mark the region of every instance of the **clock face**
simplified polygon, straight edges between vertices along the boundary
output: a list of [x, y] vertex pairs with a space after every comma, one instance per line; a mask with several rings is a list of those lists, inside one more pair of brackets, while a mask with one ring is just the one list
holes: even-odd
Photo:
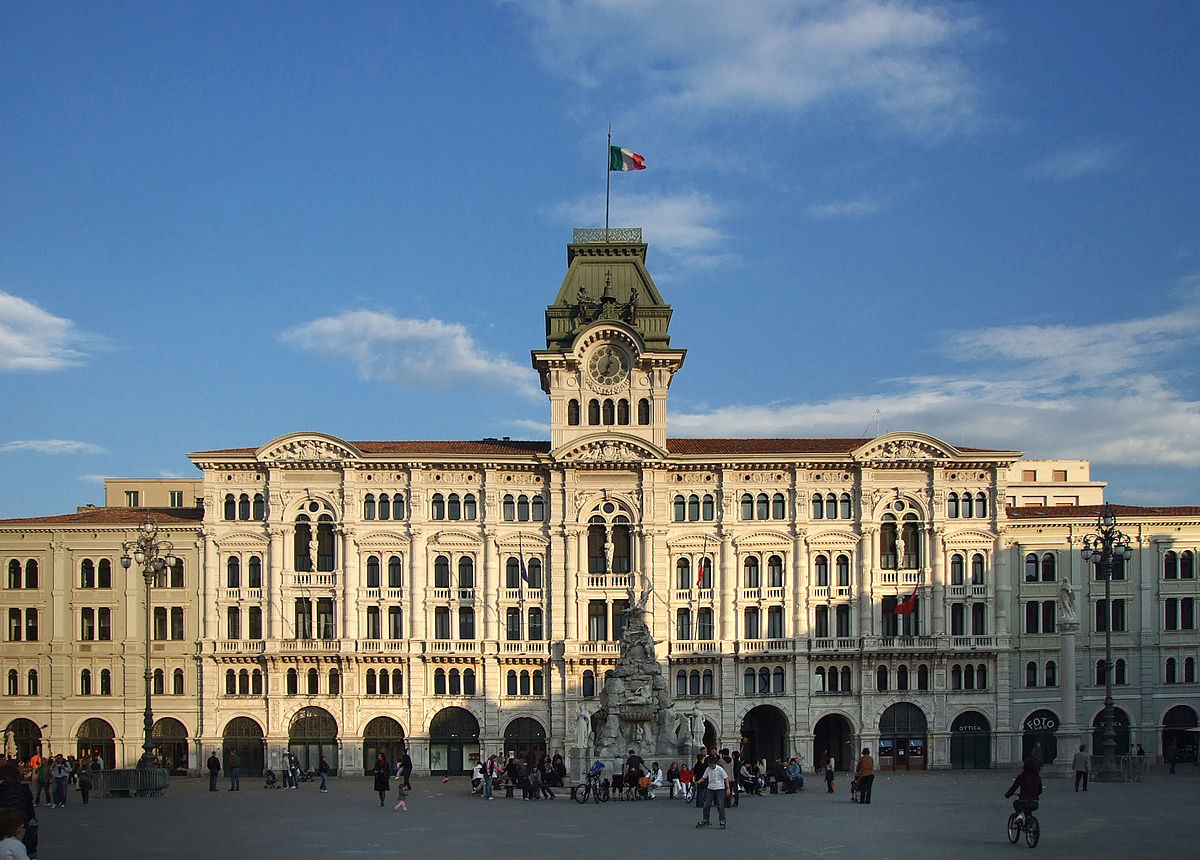
[[587, 363], [588, 372], [592, 381], [598, 385], [605, 386], [612, 386], [624, 380], [628, 375], [630, 368], [630, 361], [628, 355], [622, 350], [614, 346], [605, 344], [593, 351]]

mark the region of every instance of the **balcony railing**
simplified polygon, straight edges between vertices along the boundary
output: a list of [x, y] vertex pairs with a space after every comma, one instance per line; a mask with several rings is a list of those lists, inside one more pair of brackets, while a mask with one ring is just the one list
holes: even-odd
[[620, 643], [608, 641], [588, 641], [580, 643], [579, 648], [580, 652], [584, 654], [620, 654]]
[[436, 640], [426, 641], [427, 651], [433, 653], [443, 653], [478, 654], [481, 646], [477, 640]]
[[859, 641], [857, 637], [821, 637], [809, 639], [809, 651], [827, 653], [857, 651], [859, 647]]
[[548, 652], [548, 643], [544, 641], [527, 641], [523, 642], [519, 641], [506, 641], [501, 643], [501, 651], [505, 654], [525, 654], [537, 656], [545, 656]]
[[691, 640], [687, 641], [672, 641], [669, 645], [669, 651], [670, 655], [675, 656], [691, 654], [710, 654], [717, 653], [719, 649], [718, 644], [715, 640]]

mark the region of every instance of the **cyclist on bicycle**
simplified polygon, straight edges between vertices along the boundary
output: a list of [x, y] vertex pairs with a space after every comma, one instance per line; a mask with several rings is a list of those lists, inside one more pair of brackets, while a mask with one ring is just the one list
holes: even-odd
[[1037, 763], [1031, 758], [1024, 762], [1022, 771], [1015, 779], [1004, 795], [1007, 799], [1016, 793], [1018, 798], [1013, 802], [1014, 810], [1020, 814], [1031, 812], [1039, 807], [1038, 799], [1042, 791], [1042, 782], [1038, 773]]

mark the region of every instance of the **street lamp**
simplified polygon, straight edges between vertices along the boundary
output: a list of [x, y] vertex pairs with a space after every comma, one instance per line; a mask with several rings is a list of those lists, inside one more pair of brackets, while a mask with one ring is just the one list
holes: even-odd
[[134, 562], [141, 566], [146, 588], [145, 671], [144, 675], [145, 697], [143, 753], [136, 766], [141, 770], [151, 770], [154, 766], [153, 741], [152, 737], [153, 717], [151, 705], [152, 685], [151, 653], [152, 643], [152, 613], [151, 590], [155, 576], [174, 566], [176, 562], [171, 541], [159, 539], [157, 523], [148, 513], [139, 526], [136, 539], [122, 543], [123, 553], [120, 560], [123, 567], [128, 570]]
[[1105, 654], [1104, 667], [1105, 691], [1103, 719], [1102, 756], [1101, 763], [1096, 773], [1096, 778], [1101, 781], [1120, 781], [1122, 777], [1116, 759], [1116, 741], [1112, 692], [1112, 656], [1111, 639], [1112, 617], [1110, 584], [1113, 565], [1119, 559], [1122, 563], [1132, 557], [1129, 537], [1118, 530], [1116, 518], [1110, 503], [1105, 503], [1098, 519], [1095, 532], [1085, 537], [1081, 554], [1083, 562], [1095, 564], [1104, 581], [1104, 614]]

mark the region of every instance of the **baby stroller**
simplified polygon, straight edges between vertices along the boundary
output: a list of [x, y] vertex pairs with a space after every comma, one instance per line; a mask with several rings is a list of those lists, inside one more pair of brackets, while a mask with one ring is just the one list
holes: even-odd
[[850, 802], [855, 803], [861, 802], [861, 788], [858, 776], [856, 775], [852, 780], [850, 784]]
[[267, 769], [264, 774], [265, 778], [265, 783], [263, 787], [266, 789], [274, 789], [279, 788], [277, 776], [273, 770]]

